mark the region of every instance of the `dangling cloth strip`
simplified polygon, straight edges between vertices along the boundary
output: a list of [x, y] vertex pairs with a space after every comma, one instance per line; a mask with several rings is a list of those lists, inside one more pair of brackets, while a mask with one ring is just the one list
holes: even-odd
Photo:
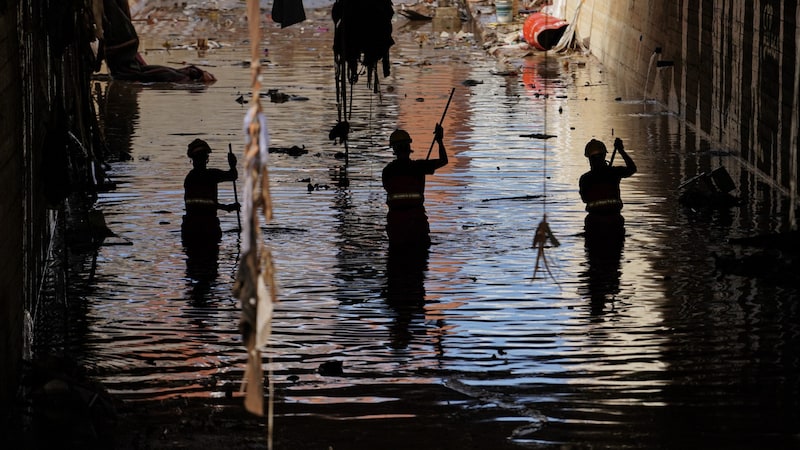
[[532, 248], [536, 249], [537, 255], [532, 280], [535, 280], [540, 268], [543, 268], [558, 285], [558, 282], [551, 271], [545, 250], [548, 240], [553, 247], [557, 247], [561, 244], [552, 233], [545, 213], [543, 217], [538, 225], [533, 239]]

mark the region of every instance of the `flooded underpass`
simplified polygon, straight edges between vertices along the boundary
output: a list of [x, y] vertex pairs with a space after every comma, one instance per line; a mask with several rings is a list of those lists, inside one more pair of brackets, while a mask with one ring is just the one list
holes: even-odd
[[[359, 82], [352, 93], [351, 135], [347, 151], [327, 136], [337, 119], [332, 43], [333, 29], [327, 11], [310, 11], [303, 26], [265, 28], [263, 86], [288, 95], [283, 103], [263, 99], [273, 149], [269, 165], [275, 219], [262, 229], [276, 266], [279, 297], [264, 363], [276, 390], [276, 403], [295, 404], [312, 416], [321, 407], [345, 423], [362, 421], [373, 405], [390, 405], [398, 399], [374, 394], [406, 385], [440, 385], [503, 411], [493, 420], [514, 423], [516, 432], [504, 438], [523, 447], [622, 448], [798, 448], [800, 428], [800, 318], [796, 284], [785, 277], [740, 275], [720, 268], [741, 261], [743, 250], [727, 240], [782, 231], [782, 199], [756, 177], [736, 169], [733, 157], [704, 140], [659, 104], [614, 84], [590, 56], [539, 53], [504, 66], [468, 38], [433, 34], [429, 23], [417, 27], [396, 16], [391, 76], [381, 80], [379, 95]], [[198, 136], [211, 144], [210, 166], [224, 168], [229, 145], [239, 155], [243, 147], [242, 121], [250, 100], [244, 15], [231, 13], [218, 40], [224, 45], [206, 53], [165, 47], [194, 38], [174, 24], [143, 25], [140, 34], [150, 64], [197, 63], [219, 79], [207, 87], [150, 85], [115, 81], [95, 81], [99, 113], [112, 154], [108, 174], [117, 189], [101, 195], [98, 203], [113, 234], [97, 252], [90, 279], [80, 296], [88, 313], [77, 340], [81, 359], [114, 395], [129, 401], [193, 397], [217, 398], [239, 390], [246, 359], [238, 327], [240, 308], [231, 291], [239, 259], [239, 226], [236, 213], [221, 214], [223, 237], [214, 261], [190, 261], [180, 241], [184, 177], [191, 167], [185, 148]], [[456, 89], [443, 125], [450, 164], [428, 178], [425, 198], [434, 243], [426, 257], [398, 262], [387, 252], [385, 195], [379, 175], [392, 156], [387, 137], [397, 127], [410, 131], [414, 158], [424, 158], [452, 87]], [[638, 174], [621, 182], [627, 235], [622, 249], [597, 255], [587, 251], [582, 233], [585, 213], [577, 190], [578, 177], [589, 169], [582, 148], [591, 137], [610, 143], [619, 136], [638, 167]], [[734, 175], [741, 206], [720, 209], [688, 208], [678, 203], [679, 185], [691, 176], [719, 167], [728, 167]], [[543, 249], [550, 268], [533, 278], [537, 255], [531, 240], [544, 216], [561, 245]], [[234, 185], [220, 185], [221, 202], [234, 202]], [[398, 418], [416, 414], [406, 406], [394, 412]], [[342, 372], [319, 369], [341, 362]]]

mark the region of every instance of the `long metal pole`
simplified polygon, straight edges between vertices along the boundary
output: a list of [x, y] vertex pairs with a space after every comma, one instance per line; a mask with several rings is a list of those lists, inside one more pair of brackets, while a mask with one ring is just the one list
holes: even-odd
[[[236, 180], [231, 181], [233, 185], [234, 199], [235, 201], [238, 205], [238, 195], [237, 191]], [[237, 207], [236, 211], [238, 227], [239, 231], [243, 230], [242, 229], [240, 214], [240, 209], [241, 208]], [[230, 142], [229, 144], [229, 154], [233, 154], [232, 150], [232, 146]]]
[[[450, 104], [455, 90], [455, 88], [452, 88], [447, 102], [441, 118], [437, 125], [441, 125], [443, 122]], [[435, 136], [430, 146], [428, 153], [425, 160], [429, 159], [435, 142], [436, 141]]]

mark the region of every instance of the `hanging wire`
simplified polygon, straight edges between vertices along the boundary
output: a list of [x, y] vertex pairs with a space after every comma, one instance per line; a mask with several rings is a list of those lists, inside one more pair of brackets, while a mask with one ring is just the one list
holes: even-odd
[[[559, 241], [554, 236], [547, 221], [547, 204], [548, 200], [547, 189], [547, 139], [544, 139], [543, 152], [543, 200], [542, 204], [543, 216], [536, 229], [533, 240], [532, 246], [536, 251], [537, 254], [532, 281], [535, 280], [540, 268], [540, 263], [553, 280], [558, 284], [550, 268], [545, 250], [549, 242], [551, 246], [556, 247], [560, 245]], [[543, 135], [547, 136], [548, 108], [547, 109], [549, 96], [547, 75], [543, 76], [544, 96], [544, 108]], [[545, 49], [545, 73], [548, 66], [549, 60], [549, 51]]]
[[[547, 205], [548, 198], [547, 193], [547, 156], [548, 150], [547, 143], [547, 139], [543, 139], [543, 200], [542, 204], [543, 214], [543, 220], [546, 221]], [[545, 65], [544, 88], [544, 109], [543, 133], [546, 137], [548, 133], [548, 102], [549, 96], [547, 75], [549, 50], [545, 50]]]

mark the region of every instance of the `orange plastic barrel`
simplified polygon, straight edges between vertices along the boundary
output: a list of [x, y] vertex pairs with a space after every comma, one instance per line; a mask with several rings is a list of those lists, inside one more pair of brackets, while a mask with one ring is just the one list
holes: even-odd
[[536, 12], [529, 15], [525, 21], [523, 27], [523, 36], [526, 42], [538, 49], [546, 51], [556, 45], [563, 35], [568, 25], [566, 21], [557, 18], [540, 12]]

